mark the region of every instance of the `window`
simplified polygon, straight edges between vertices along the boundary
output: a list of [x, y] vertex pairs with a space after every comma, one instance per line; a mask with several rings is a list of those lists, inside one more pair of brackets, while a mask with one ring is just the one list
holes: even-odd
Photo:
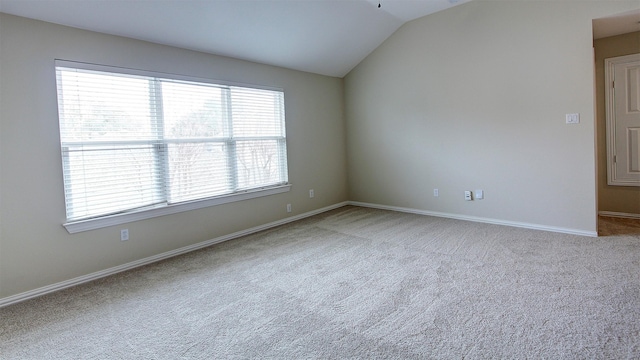
[[[65, 199], [68, 225], [92, 219], [112, 218], [116, 215], [132, 213], [187, 204], [186, 210], [225, 202], [247, 198], [247, 194], [259, 196], [288, 190], [288, 181], [283, 91], [242, 87], [158, 74], [62, 61], [56, 61], [56, 69]], [[139, 215], [133, 220], [167, 214], [165, 209], [155, 214]], [[132, 220], [120, 220], [102, 225], [88, 225], [93, 229]], [[207, 200], [197, 206], [192, 203]]]

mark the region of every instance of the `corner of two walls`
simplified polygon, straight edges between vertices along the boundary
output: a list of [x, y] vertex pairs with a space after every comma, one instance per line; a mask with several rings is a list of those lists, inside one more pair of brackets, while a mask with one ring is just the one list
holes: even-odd
[[[342, 79], [290, 70], [77, 29], [0, 13], [0, 152], [1, 158], [0, 189], [0, 300], [16, 295], [186, 247], [240, 231], [279, 221], [347, 201], [347, 191]], [[71, 235], [61, 225], [65, 220], [54, 64], [54, 59], [60, 59], [178, 74], [239, 83], [263, 85], [281, 88], [285, 90], [287, 125], [290, 192], [180, 213]], [[121, 243], [119, 232], [124, 227], [129, 228], [130, 240]], [[286, 203], [293, 204], [293, 213], [286, 213]], [[313, 187], [316, 196], [310, 200], [308, 192]]]
[[[540, 228], [575, 230], [594, 234], [597, 228], [593, 58], [591, 20], [638, 7], [632, 2], [508, 2], [474, 1], [406, 23], [345, 77], [345, 83], [350, 200], [458, 216], [530, 225]], [[463, 191], [484, 189], [485, 200], [464, 201]], [[567, 113], [580, 113], [580, 124], [564, 124]], [[432, 195], [435, 188], [439, 189], [439, 197]]]

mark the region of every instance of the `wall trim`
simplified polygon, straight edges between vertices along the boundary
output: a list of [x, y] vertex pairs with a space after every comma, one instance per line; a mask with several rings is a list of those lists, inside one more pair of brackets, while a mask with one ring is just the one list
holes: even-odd
[[417, 209], [391, 206], [353, 201], [348, 201], [349, 205], [365, 207], [402, 212], [423, 215], [461, 220], [484, 223], [516, 227], [530, 229], [576, 235], [594, 237], [598, 236], [596, 231], [588, 231], [576, 229], [548, 226], [544, 225], [520, 222], [516, 222], [489, 218], [470, 216], [455, 214], [422, 210]]
[[628, 213], [617, 212], [605, 211], [600, 211], [599, 210], [598, 215], [602, 216], [620, 218], [636, 219], [640, 219], [640, 214]]
[[117, 266], [49, 285], [10, 296], [0, 299], [0, 308], [37, 297], [95, 280], [139, 267], [187, 253], [204, 248], [226, 241], [234, 239], [296, 221], [345, 206], [350, 204], [346, 201], [301, 214], [236, 232], [198, 243], [141, 259]]

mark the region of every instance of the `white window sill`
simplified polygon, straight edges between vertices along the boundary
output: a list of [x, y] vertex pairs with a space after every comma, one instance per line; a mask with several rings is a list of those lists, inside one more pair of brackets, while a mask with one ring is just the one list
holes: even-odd
[[150, 209], [146, 209], [84, 220], [68, 222], [63, 225], [70, 234], [112, 226], [167, 215], [208, 207], [223, 204], [282, 193], [290, 191], [291, 184], [287, 184], [279, 186], [247, 191], [223, 196], [164, 206]]

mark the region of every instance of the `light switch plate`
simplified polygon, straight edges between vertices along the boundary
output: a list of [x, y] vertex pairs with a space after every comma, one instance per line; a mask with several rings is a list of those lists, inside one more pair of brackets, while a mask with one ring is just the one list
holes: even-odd
[[571, 114], [566, 114], [566, 124], [576, 124], [580, 123], [580, 117], [579, 113], [573, 113]]

